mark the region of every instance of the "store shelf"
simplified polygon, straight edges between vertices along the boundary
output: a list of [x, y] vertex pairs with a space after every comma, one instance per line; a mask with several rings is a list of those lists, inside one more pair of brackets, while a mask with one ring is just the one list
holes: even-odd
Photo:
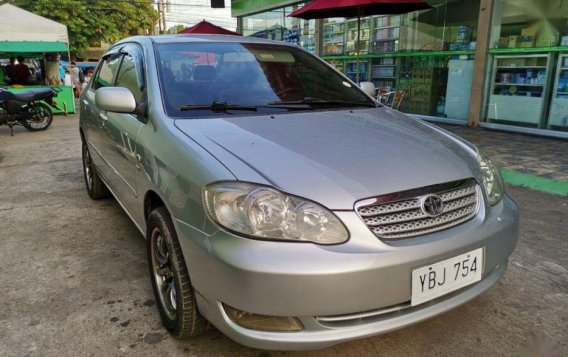
[[329, 56], [341, 56], [345, 54], [345, 23], [328, 22], [330, 23], [324, 23], [323, 28], [323, 53]]
[[534, 53], [538, 53], [561, 52], [568, 52], [568, 46], [556, 46], [552, 47], [547, 47], [525, 48], [499, 48], [489, 49], [489, 54], [513, 54]]
[[[469, 55], [474, 55], [475, 51], [471, 50], [467, 50], [461, 51], [419, 51], [397, 52], [377, 54], [373, 54], [361, 55], [360, 59], [386, 58], [401, 57], [431, 57], [446, 56]], [[356, 55], [329, 55], [327, 56], [323, 56], [323, 59], [328, 60], [352, 60], [356, 59]]]
[[393, 38], [379, 39], [374, 39], [371, 41], [378, 42], [395, 41], [399, 40], [399, 37], [391, 37]]
[[548, 67], [544, 66], [498, 66], [497, 69], [545, 69]]
[[398, 28], [401, 26], [399, 25], [388, 25], [390, 26], [386, 26], [376, 27], [375, 30], [385, 29]]
[[358, 62], [354, 61], [352, 62], [346, 62], [345, 67], [345, 71], [344, 73], [349, 76], [356, 76], [358, 72], [361, 79], [365, 78], [364, 79], [368, 78], [368, 68], [369, 62], [367, 61], [360, 61]]
[[372, 49], [375, 54], [391, 54], [398, 50], [398, 42], [400, 38], [400, 16], [382, 16], [374, 19], [373, 23], [374, 27], [371, 35]]
[[395, 59], [383, 58], [379, 58], [371, 60], [371, 80], [375, 85], [380, 86], [385, 86], [396, 87], [397, 83], [398, 69], [399, 61]]
[[530, 84], [512, 83], [493, 83], [497, 86], [509, 86], [528, 87], [542, 87], [545, 85], [541, 84]]

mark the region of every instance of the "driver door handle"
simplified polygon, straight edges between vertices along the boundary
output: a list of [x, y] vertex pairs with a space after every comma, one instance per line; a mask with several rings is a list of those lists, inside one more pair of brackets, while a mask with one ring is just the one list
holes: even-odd
[[104, 121], [104, 122], [108, 121], [108, 118], [106, 114], [101, 112], [100, 114], [99, 112], [99, 115], [100, 119]]

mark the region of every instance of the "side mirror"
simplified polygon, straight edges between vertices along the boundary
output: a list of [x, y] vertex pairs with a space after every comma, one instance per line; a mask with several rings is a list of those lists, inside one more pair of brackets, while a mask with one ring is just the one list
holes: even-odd
[[98, 108], [105, 111], [123, 113], [134, 113], [137, 107], [135, 97], [129, 89], [122, 87], [104, 87], [96, 90], [95, 95], [95, 103]]
[[362, 82], [360, 82], [359, 85], [363, 92], [364, 92], [368, 95], [374, 98], [376, 97], [376, 92], [374, 83], [366, 81]]

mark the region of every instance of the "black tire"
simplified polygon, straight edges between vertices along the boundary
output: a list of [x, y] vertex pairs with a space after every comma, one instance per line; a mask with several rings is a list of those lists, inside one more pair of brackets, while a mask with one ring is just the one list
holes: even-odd
[[191, 284], [187, 267], [183, 255], [172, 221], [165, 207], [158, 207], [150, 213], [147, 226], [147, 251], [150, 276], [155, 296], [163, 324], [176, 339], [185, 339], [202, 334], [208, 330], [210, 326], [207, 320], [200, 315], [196, 303], [195, 292]]
[[89, 196], [93, 199], [98, 199], [107, 198], [111, 196], [110, 192], [106, 186], [97, 173], [96, 168], [92, 161], [86, 142], [83, 139], [82, 144], [82, 157], [84, 178], [87, 191]]
[[50, 107], [46, 104], [42, 102], [36, 102], [31, 110], [33, 111], [33, 118], [29, 119], [23, 120], [22, 125], [30, 131], [38, 131], [45, 130], [51, 125], [53, 118], [53, 114]]

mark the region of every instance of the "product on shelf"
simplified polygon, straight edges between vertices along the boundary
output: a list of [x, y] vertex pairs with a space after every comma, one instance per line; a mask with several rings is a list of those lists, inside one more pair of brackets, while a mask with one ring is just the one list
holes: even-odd
[[344, 55], [344, 42], [345, 38], [344, 29], [344, 23], [328, 22], [330, 23], [324, 23], [323, 28], [323, 49], [324, 55]]
[[347, 61], [345, 68], [345, 75], [349, 77], [352, 81], [357, 81], [357, 75], [360, 81], [367, 81], [368, 77], [368, 61], [360, 61], [357, 70], [357, 61]]
[[387, 86], [392, 87], [396, 87], [397, 66], [397, 62], [395, 58], [380, 58], [376, 59], [373, 59], [371, 65], [371, 81], [374, 82], [376, 87]]
[[398, 51], [398, 45], [400, 34], [400, 16], [383, 16], [374, 18], [374, 32], [372, 37], [373, 41], [373, 52], [378, 53], [390, 53]]
[[354, 55], [358, 52], [361, 54], [366, 54], [369, 50], [370, 22], [370, 18], [363, 18], [360, 22], [360, 29], [358, 30], [357, 20], [350, 20], [346, 21], [346, 53], [350, 55]]
[[[560, 45], [565, 45], [564, 42], [559, 41], [560, 37], [559, 33], [555, 26], [549, 21], [544, 19], [528, 23], [521, 31], [507, 37], [503, 37], [499, 38], [497, 45], [498, 48], [524, 48], [541, 47], [556, 46], [560, 43]], [[519, 24], [513, 24], [513, 28], [518, 30]]]
[[438, 115], [439, 108], [443, 102], [441, 98], [445, 96], [447, 83], [448, 72], [445, 61], [436, 61], [431, 58], [425, 57], [423, 58], [419, 57], [410, 61], [406, 62], [400, 71], [400, 75], [398, 89], [405, 91], [405, 95], [404, 100], [400, 108], [401, 111], [422, 115]]

